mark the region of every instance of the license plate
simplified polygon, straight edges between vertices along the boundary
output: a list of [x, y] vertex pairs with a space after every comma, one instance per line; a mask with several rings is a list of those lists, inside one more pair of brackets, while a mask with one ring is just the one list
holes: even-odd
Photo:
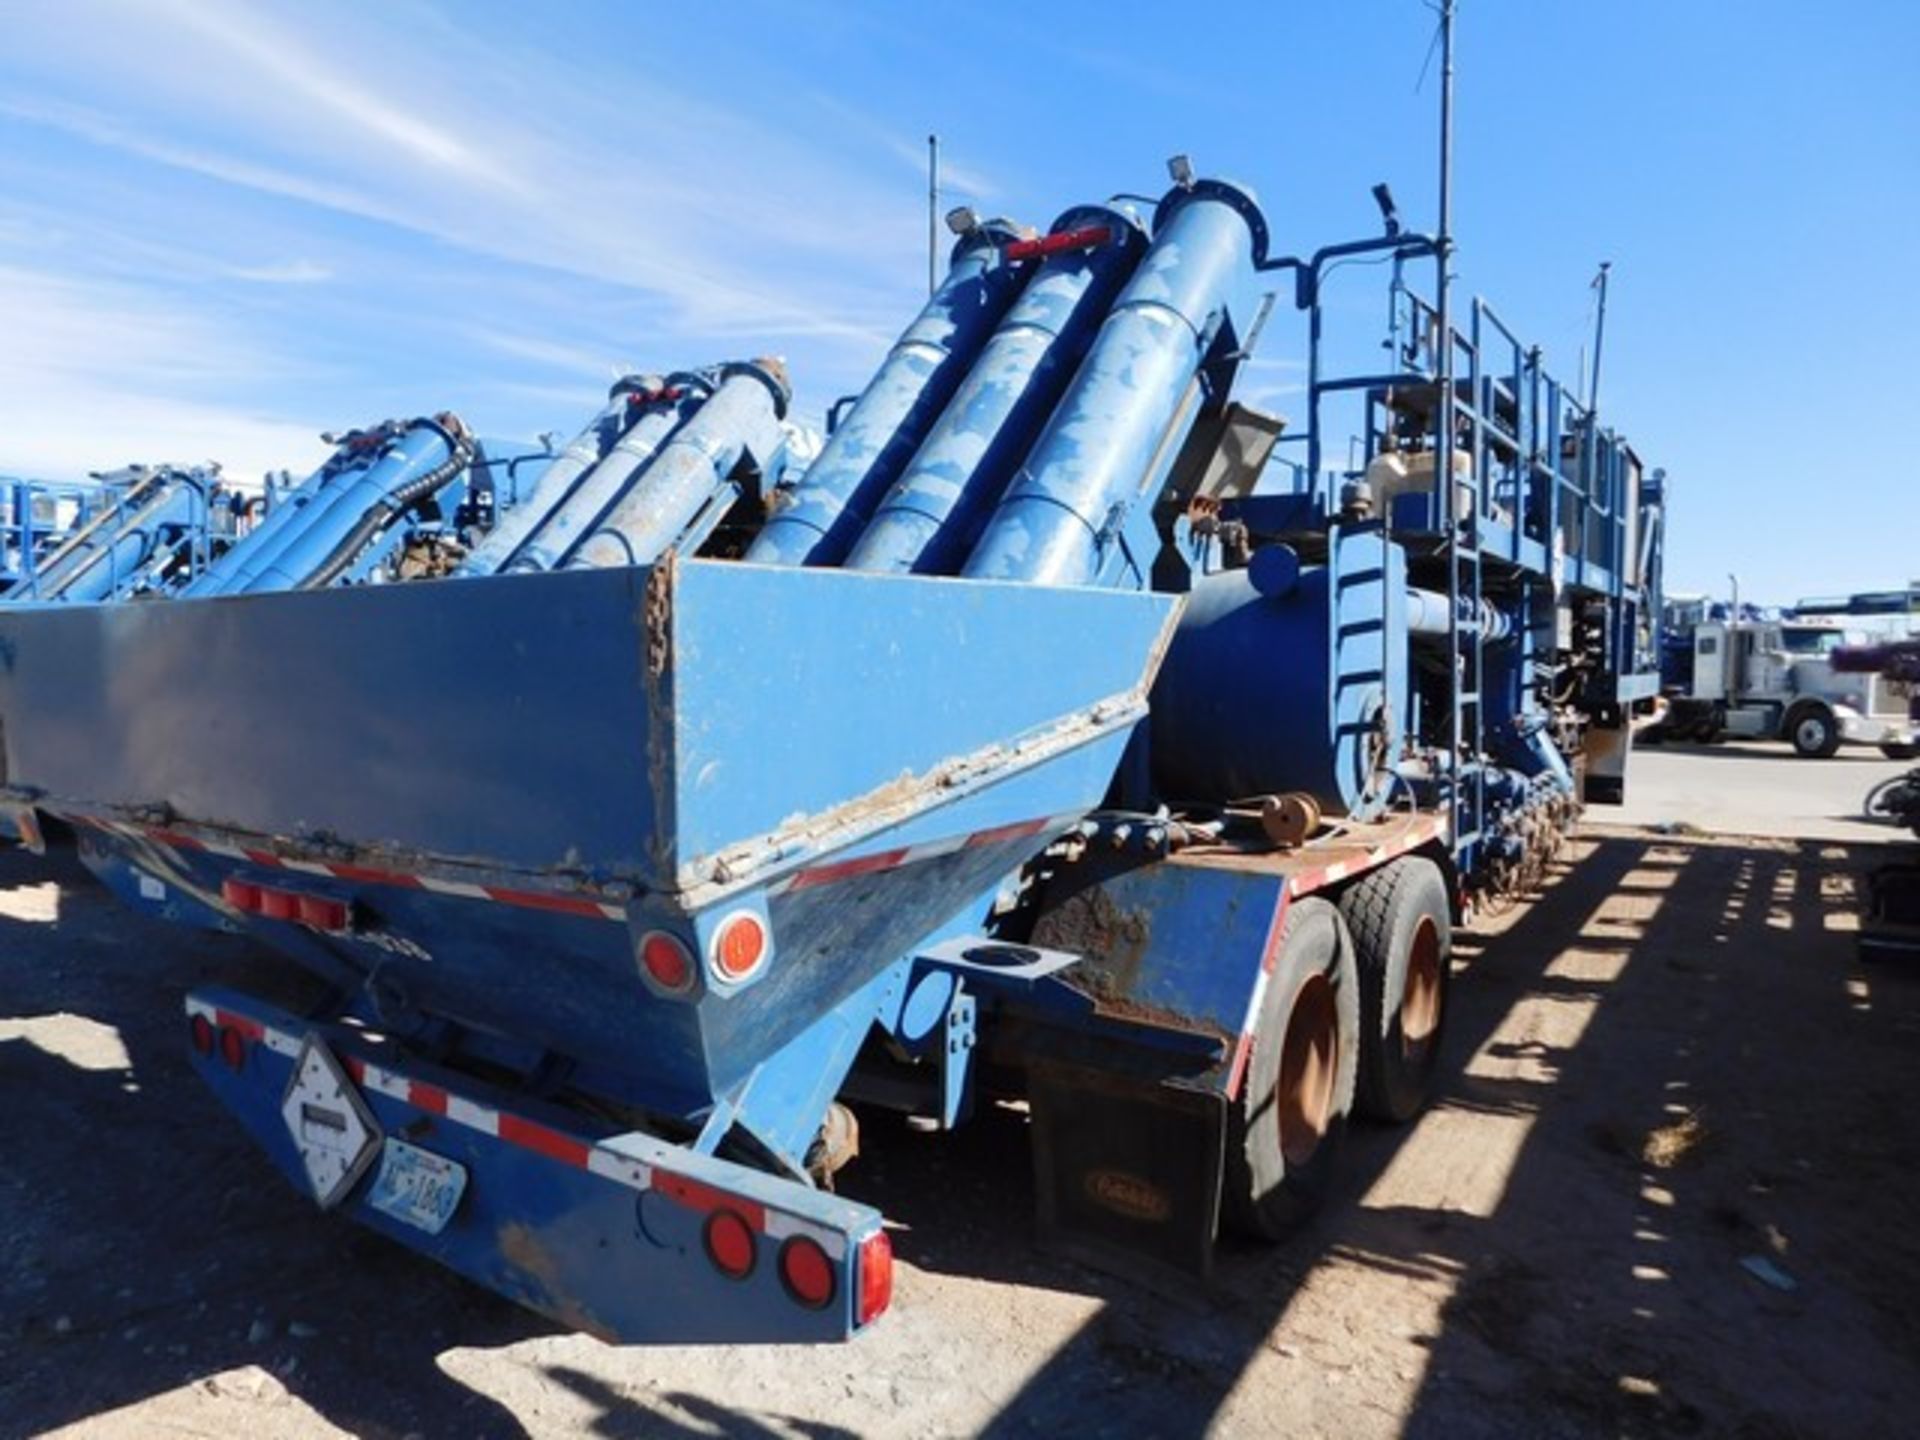
[[463, 1165], [391, 1137], [385, 1139], [378, 1172], [367, 1201], [374, 1209], [394, 1219], [432, 1235], [439, 1235], [450, 1221], [463, 1194], [468, 1176]]

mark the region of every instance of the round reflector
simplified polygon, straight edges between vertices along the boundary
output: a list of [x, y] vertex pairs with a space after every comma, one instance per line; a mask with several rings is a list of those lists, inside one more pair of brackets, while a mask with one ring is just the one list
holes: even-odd
[[215, 1046], [214, 1028], [206, 1016], [197, 1014], [191, 1017], [190, 1026], [191, 1041], [195, 1051], [203, 1057], [211, 1057]]
[[732, 1279], [743, 1280], [753, 1272], [756, 1256], [756, 1246], [751, 1228], [737, 1212], [720, 1208], [710, 1215], [704, 1228], [704, 1243], [710, 1260], [721, 1273]]
[[238, 1071], [243, 1067], [246, 1057], [246, 1046], [244, 1038], [237, 1029], [230, 1027], [222, 1027], [219, 1032], [219, 1044], [222, 1058], [231, 1069]]
[[822, 1309], [832, 1301], [836, 1287], [836, 1273], [832, 1262], [819, 1244], [809, 1238], [797, 1236], [786, 1241], [779, 1254], [779, 1267], [782, 1280], [790, 1296], [800, 1304], [811, 1309]]
[[713, 937], [713, 963], [722, 978], [729, 981], [739, 981], [754, 973], [767, 954], [767, 937], [765, 928], [757, 915], [749, 911], [740, 911], [723, 921]]
[[642, 938], [640, 954], [643, 969], [656, 985], [670, 992], [683, 992], [690, 988], [693, 980], [692, 958], [687, 949], [677, 938], [663, 931], [651, 931]]

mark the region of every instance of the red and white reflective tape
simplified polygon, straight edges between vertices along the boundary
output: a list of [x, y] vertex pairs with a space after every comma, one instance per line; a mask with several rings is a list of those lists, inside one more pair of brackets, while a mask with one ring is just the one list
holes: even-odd
[[1296, 872], [1288, 877], [1288, 893], [1297, 898], [1374, 869], [1390, 860], [1439, 838], [1444, 830], [1444, 817], [1437, 815], [1421, 815], [1413, 818], [1394, 836], [1369, 850], [1364, 856], [1340, 861], [1324, 867]]
[[342, 863], [293, 859], [266, 850], [237, 846], [165, 828], [134, 826], [95, 818], [91, 823], [104, 830], [153, 842], [174, 850], [202, 852], [262, 867], [333, 878], [353, 883], [420, 890], [557, 913], [619, 921], [626, 920], [626, 907], [584, 895], [522, 890]]
[[[674, 1150], [668, 1143], [639, 1135], [619, 1137], [616, 1143], [590, 1141], [505, 1110], [479, 1104], [441, 1086], [427, 1083], [345, 1052], [336, 1052], [345, 1071], [365, 1090], [564, 1165], [589, 1172], [635, 1192], [656, 1192], [703, 1214], [723, 1207], [735, 1213], [755, 1231], [777, 1241], [801, 1234], [814, 1241], [835, 1261], [845, 1257], [848, 1242], [844, 1233], [664, 1167], [662, 1163]], [[296, 1061], [303, 1043], [300, 1037], [264, 1024], [252, 1017], [189, 995], [184, 1006], [189, 1017], [202, 1017], [215, 1026], [229, 1028], [276, 1054]]]
[[770, 884], [767, 894], [774, 895], [849, 880], [870, 874], [884, 872], [971, 849], [1062, 833], [1083, 818], [1083, 811], [1005, 825], [802, 868]]
[[1276, 902], [1263, 945], [1260, 970], [1250, 996], [1243, 1027], [1237, 1039], [1229, 1067], [1226, 1095], [1230, 1101], [1238, 1098], [1255, 1040], [1255, 1031], [1278, 958], [1286, 915], [1290, 902], [1348, 878], [1358, 876], [1440, 837], [1445, 829], [1442, 816], [1417, 816], [1400, 832], [1367, 852], [1366, 856], [1290, 875]]
[[1288, 890], [1283, 887], [1275, 904], [1263, 944], [1260, 969], [1250, 996], [1245, 1019], [1231, 1059], [1226, 1092], [1228, 1100], [1237, 1099], [1251, 1053], [1255, 1030], [1278, 957], [1290, 896]]

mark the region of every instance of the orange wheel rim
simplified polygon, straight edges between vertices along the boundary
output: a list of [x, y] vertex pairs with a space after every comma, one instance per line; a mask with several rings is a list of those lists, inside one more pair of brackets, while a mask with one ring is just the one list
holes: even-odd
[[1334, 986], [1324, 974], [1314, 974], [1303, 983], [1293, 1002], [1283, 1039], [1276, 1108], [1281, 1154], [1288, 1167], [1300, 1167], [1309, 1161], [1324, 1138], [1332, 1120], [1339, 1055], [1338, 1014]]
[[1412, 940], [1399, 1012], [1401, 1047], [1406, 1058], [1415, 1062], [1422, 1061], [1432, 1048], [1440, 1026], [1443, 997], [1443, 964], [1438, 927], [1431, 917], [1423, 916], [1418, 923]]

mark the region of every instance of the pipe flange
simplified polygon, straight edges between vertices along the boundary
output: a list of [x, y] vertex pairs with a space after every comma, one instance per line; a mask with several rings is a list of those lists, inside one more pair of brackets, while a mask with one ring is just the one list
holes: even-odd
[[1195, 200], [1207, 199], [1226, 203], [1240, 214], [1248, 226], [1252, 242], [1252, 260], [1256, 268], [1266, 263], [1269, 243], [1268, 225], [1255, 193], [1249, 188], [1228, 180], [1216, 178], [1201, 178], [1186, 186], [1176, 185], [1165, 194], [1155, 209], [1152, 232], [1158, 236], [1182, 207]]
[[699, 371], [684, 370], [673, 372], [666, 377], [663, 386], [664, 391], [688, 394], [697, 393], [703, 397], [710, 396], [717, 386], [716, 372], [711, 370]]
[[763, 357], [748, 361], [731, 362], [721, 367], [720, 374], [722, 381], [743, 377], [755, 379], [765, 386], [773, 398], [776, 418], [784, 421], [791, 398], [790, 385], [786, 378], [784, 362], [772, 357]]

